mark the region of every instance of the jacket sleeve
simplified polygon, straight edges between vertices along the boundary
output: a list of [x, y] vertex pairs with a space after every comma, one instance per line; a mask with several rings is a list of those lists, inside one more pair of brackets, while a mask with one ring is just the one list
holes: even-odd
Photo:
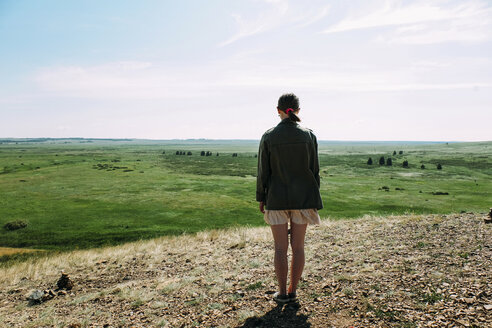
[[320, 188], [319, 161], [318, 154], [318, 145], [316, 136], [312, 133], [311, 133], [313, 141], [314, 146], [313, 167], [313, 173], [315, 177], [317, 184], [318, 184], [318, 188]]
[[270, 168], [268, 144], [265, 140], [266, 138], [264, 134], [261, 140], [259, 148], [258, 157], [257, 181], [256, 196], [256, 200], [260, 202], [266, 202], [266, 197], [268, 184], [270, 177]]

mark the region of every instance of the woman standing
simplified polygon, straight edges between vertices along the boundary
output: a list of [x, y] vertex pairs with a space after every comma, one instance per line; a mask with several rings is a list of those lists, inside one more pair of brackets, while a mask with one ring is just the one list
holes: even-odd
[[[264, 213], [264, 219], [271, 227], [275, 245], [274, 263], [276, 275], [280, 290], [274, 294], [274, 300], [280, 303], [285, 303], [297, 300], [296, 290], [303, 271], [305, 261], [304, 250], [304, 241], [307, 224], [320, 224], [320, 218], [317, 210], [323, 207], [319, 189], [320, 183], [317, 139], [311, 130], [298, 126], [299, 98], [293, 94], [284, 94], [279, 98], [277, 109], [281, 122], [275, 127], [265, 132], [260, 142], [258, 158], [258, 168], [256, 198], [259, 203], [260, 212]], [[288, 271], [287, 254], [289, 242], [289, 222], [290, 224], [290, 242], [292, 250], [292, 258], [290, 276], [290, 283], [287, 290], [287, 275]]]

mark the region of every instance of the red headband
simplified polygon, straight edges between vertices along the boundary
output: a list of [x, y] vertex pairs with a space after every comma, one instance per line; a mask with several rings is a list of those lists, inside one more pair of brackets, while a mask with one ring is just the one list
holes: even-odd
[[287, 110], [286, 108], [286, 112], [285, 110], [286, 114], [290, 114], [289, 113], [291, 110], [293, 113], [293, 109], [292, 108], [288, 108]]

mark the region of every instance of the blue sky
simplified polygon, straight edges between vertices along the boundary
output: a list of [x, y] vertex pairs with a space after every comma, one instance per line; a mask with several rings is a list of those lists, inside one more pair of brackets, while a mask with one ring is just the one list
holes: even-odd
[[294, 92], [300, 97], [302, 124], [314, 130], [320, 140], [492, 140], [492, 2], [483, 0], [459, 1], [432, 0], [422, 1], [379, 0], [337, 1], [240, 0], [234, 1], [49, 1], [0, 0], [0, 137], [93, 137], [166, 139], [183, 138], [258, 139], [265, 130], [277, 123], [276, 102], [281, 93]]

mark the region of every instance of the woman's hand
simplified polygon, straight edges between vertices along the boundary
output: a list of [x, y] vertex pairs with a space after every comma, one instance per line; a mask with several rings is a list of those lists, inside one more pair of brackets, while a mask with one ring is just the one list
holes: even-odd
[[259, 208], [260, 212], [265, 213], [264, 206], [264, 202], [262, 201], [260, 202], [259, 203]]

